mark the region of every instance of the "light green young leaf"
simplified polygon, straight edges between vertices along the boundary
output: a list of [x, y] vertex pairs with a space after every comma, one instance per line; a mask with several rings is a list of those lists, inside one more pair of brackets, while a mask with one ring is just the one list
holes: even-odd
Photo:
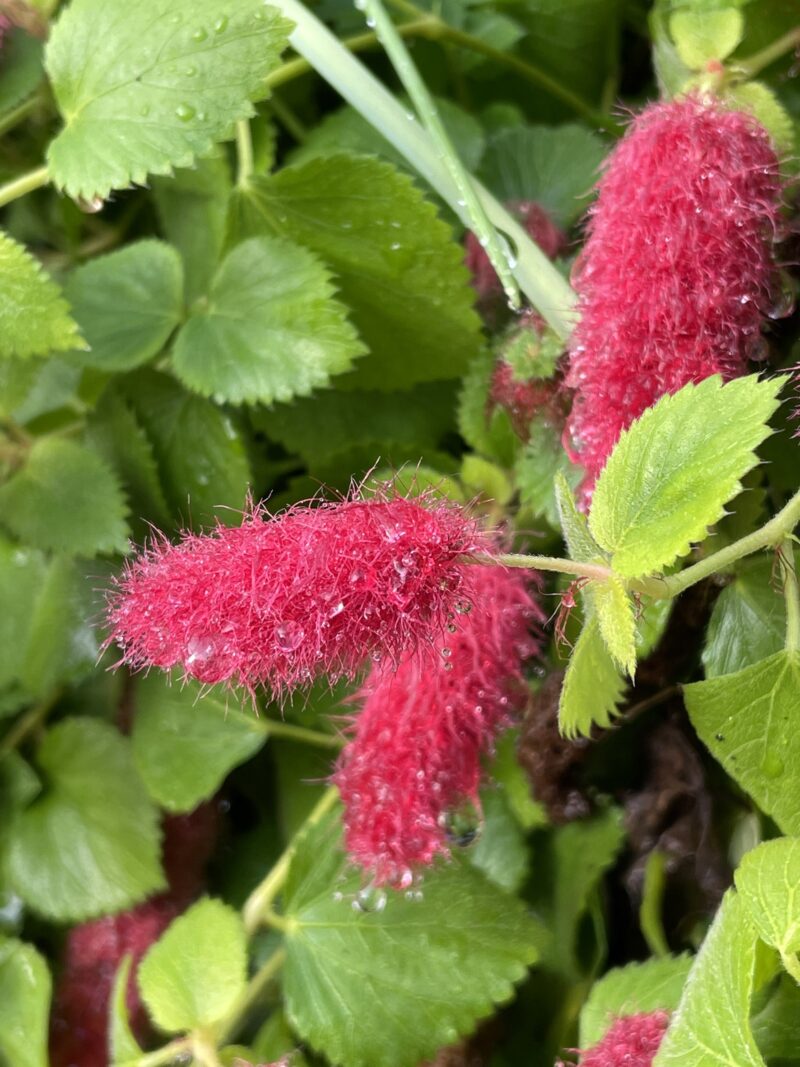
[[779, 951], [782, 956], [792, 956], [800, 950], [800, 839], [782, 838], [763, 843], [746, 854], [735, 874], [735, 883], [750, 921], [763, 941]]
[[47, 785], [41, 795], [14, 820], [9, 833], [8, 868], [10, 883], [31, 908], [55, 921], [79, 921], [128, 907], [165, 886], [159, 860], [159, 817], [135, 770], [129, 744], [114, 728], [98, 720], [67, 718], [49, 731], [37, 754], [37, 765]]
[[588, 619], [579, 636], [567, 667], [559, 704], [559, 729], [564, 736], [571, 739], [580, 736], [589, 737], [594, 725], [604, 728], [608, 727], [618, 713], [626, 688], [626, 684], [615, 664], [601, 635], [597, 618], [593, 616]]
[[190, 388], [204, 395], [235, 403], [286, 401], [330, 384], [330, 377], [350, 369], [354, 359], [365, 351], [340, 302], [333, 297], [335, 290], [325, 266], [307, 249], [279, 238], [259, 237], [245, 241], [231, 250], [212, 281], [208, 304], [196, 309], [178, 335], [173, 352], [173, 363], [177, 376]]
[[676, 394], [664, 396], [623, 432], [596, 484], [588, 525], [596, 541], [612, 555], [612, 567], [620, 576], [634, 578], [658, 572], [689, 551], [692, 544], [704, 540], [710, 526], [723, 516], [725, 504], [740, 490], [742, 477], [758, 462], [754, 450], [771, 432], [767, 422], [778, 405], [777, 394], [785, 383], [784, 377], [761, 381], [751, 375], [723, 384], [718, 375], [684, 387]]
[[228, 200], [232, 187], [230, 167], [224, 153], [220, 152], [208, 158], [199, 160], [194, 168], [178, 170], [173, 177], [158, 177], [152, 183], [155, 203], [164, 234], [181, 255], [185, 279], [185, 299], [188, 306], [206, 292], [219, 261], [224, 242]]
[[501, 506], [508, 505], [513, 495], [513, 488], [505, 471], [490, 461], [468, 452], [463, 458], [460, 473], [460, 478], [468, 498], [479, 498], [488, 503], [495, 503]]
[[45, 961], [32, 946], [19, 941], [0, 937], [0, 1060], [16, 1067], [48, 1067], [48, 1032], [51, 986], [51, 978]]
[[781, 652], [740, 671], [685, 686], [684, 693], [687, 710], [698, 735], [727, 772], [787, 834], [800, 834], [800, 726], [797, 694], [800, 690], [800, 653]]
[[192, 395], [166, 375], [145, 371], [126, 383], [126, 396], [152, 444], [162, 485], [173, 516], [180, 516], [183, 524], [196, 525], [207, 524], [217, 519], [234, 524], [239, 521], [251, 478], [250, 468], [242, 436], [230, 416], [207, 399]]
[[692, 70], [702, 71], [710, 61], [725, 59], [741, 42], [744, 31], [744, 20], [740, 10], [731, 6], [707, 10], [697, 9], [674, 11], [669, 20], [670, 32], [682, 62]]
[[142, 1051], [131, 1030], [127, 1004], [127, 995], [133, 958], [130, 954], [122, 959], [117, 970], [109, 1003], [108, 1041], [110, 1058], [112, 1065], [122, 1064], [128, 1061], [135, 1061], [142, 1055]]
[[148, 239], [133, 243], [118, 251], [91, 260], [73, 272], [68, 280], [65, 291], [89, 348], [84, 352], [70, 354], [71, 361], [108, 372], [119, 372], [129, 370], [151, 359], [161, 351], [168, 338], [180, 321], [182, 312], [182, 270], [180, 258], [174, 249], [162, 242]]
[[793, 119], [776, 94], [771, 88], [759, 81], [750, 81], [743, 83], [735, 84], [728, 87], [724, 95], [730, 106], [749, 112], [761, 123], [769, 133], [782, 154], [792, 152], [795, 142], [795, 128]]
[[152, 674], [137, 681], [136, 710], [131, 737], [135, 764], [150, 794], [162, 807], [173, 812], [191, 811], [216, 791], [230, 770], [253, 755], [266, 741], [267, 731], [253, 712], [241, 711], [231, 706], [231, 697], [214, 691], [201, 696], [199, 685], [170, 686], [162, 675]]
[[784, 600], [774, 586], [771, 559], [764, 558], [744, 561], [739, 567], [733, 581], [725, 587], [715, 603], [709, 623], [702, 657], [707, 679], [731, 673], [770, 657], [783, 648], [786, 623]]
[[0, 231], [0, 356], [29, 357], [81, 346], [84, 342], [59, 287], [25, 248]]
[[117, 480], [100, 456], [82, 444], [64, 438], [44, 437], [33, 442], [24, 464], [0, 489], [0, 511], [4, 525], [22, 540], [36, 547], [64, 553], [92, 556], [98, 553], [124, 552], [127, 547], [128, 526], [125, 520], [127, 507]]
[[301, 166], [286, 167], [271, 178], [252, 178], [248, 186], [234, 194], [229, 222], [232, 242], [260, 233], [276, 234], [303, 244], [321, 258], [335, 274], [341, 301], [349, 307], [353, 323], [371, 352], [340, 385], [355, 388], [388, 390], [409, 387], [414, 383], [460, 377], [481, 344], [480, 322], [473, 308], [474, 296], [463, 261], [463, 250], [409, 177], [375, 158], [339, 155], [315, 159]]
[[561, 529], [571, 559], [582, 562], [587, 562], [603, 558], [603, 551], [590, 534], [586, 517], [578, 511], [572, 491], [566, 478], [563, 473], [558, 473], [555, 480], [556, 502]]
[[438, 869], [426, 876], [421, 900], [394, 893], [381, 910], [378, 897], [363, 912], [352, 907], [362, 883], [359, 876], [348, 876], [334, 821], [325, 820], [301, 841], [286, 890], [287, 950], [284, 985], [288, 1018], [298, 1034], [332, 1061], [354, 1067], [411, 1067], [472, 1030], [477, 1020], [511, 997], [514, 983], [520, 980], [536, 957], [545, 933], [526, 915], [523, 906], [459, 862]]
[[504, 201], [533, 200], [541, 204], [556, 223], [564, 228], [570, 226], [584, 210], [592, 193], [606, 149], [600, 137], [582, 126], [571, 124], [556, 126], [514, 126], [501, 130], [490, 139], [480, 170], [481, 178], [497, 197]]
[[164, 1032], [175, 1033], [211, 1025], [223, 1018], [246, 987], [247, 963], [246, 938], [241, 916], [221, 901], [207, 898], [200, 901], [173, 922], [159, 940], [148, 952], [139, 966], [137, 977], [142, 997], [152, 1019]]
[[148, 174], [168, 174], [174, 166], [189, 166], [196, 157], [208, 156], [215, 142], [230, 136], [234, 123], [255, 113], [251, 101], [266, 94], [264, 82], [286, 44], [289, 23], [261, 0], [241, 0], [223, 13], [217, 0], [142, 0], [134, 5], [121, 0], [73, 0], [56, 23], [47, 45], [45, 63], [65, 126], [48, 148], [48, 161], [55, 184], [74, 197], [90, 201], [106, 198], [111, 190], [144, 183]]
[[660, 1010], [673, 1012], [677, 1007], [693, 961], [690, 955], [673, 957], [652, 958], [642, 963], [633, 963], [610, 971], [594, 984], [580, 1015], [580, 1048], [587, 1048], [597, 1043], [617, 1017]]
[[604, 643], [619, 670], [631, 677], [635, 675], [636, 661], [636, 641], [634, 613], [631, 599], [628, 595], [621, 580], [614, 575], [604, 581], [592, 581], [586, 590], [586, 594], [590, 599]]
[[755, 1043], [749, 1021], [756, 960], [757, 935], [750, 923], [740, 896], [730, 890], [722, 904], [691, 969], [680, 1003], [652, 1067], [766, 1067]]

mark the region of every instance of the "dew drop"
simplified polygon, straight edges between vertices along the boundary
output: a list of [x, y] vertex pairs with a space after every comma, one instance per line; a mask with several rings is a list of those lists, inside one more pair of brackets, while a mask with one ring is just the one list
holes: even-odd
[[90, 199], [86, 199], [79, 197], [75, 201], [78, 207], [83, 213], [90, 214], [95, 214], [101, 211], [104, 206], [104, 201], [102, 197], [97, 196]]
[[183, 122], [188, 122], [195, 117], [196, 111], [191, 105], [185, 104], [180, 104], [176, 109], [175, 113], [178, 119]]
[[467, 599], [460, 599], [454, 604], [455, 611], [459, 614], [465, 615], [470, 613], [472, 609], [472, 602]]
[[206, 30], [201, 27], [192, 32], [192, 40], [199, 43], [205, 41], [208, 35]]
[[449, 633], [453, 634], [457, 632], [457, 627], [455, 623], [449, 622], [446, 627]]
[[276, 628], [275, 635], [277, 644], [280, 650], [285, 653], [292, 653], [297, 650], [304, 640], [305, 635], [303, 629], [297, 624], [290, 620], [279, 624]]
[[197, 73], [197, 67], [193, 65], [189, 65], [185, 70], [185, 76], [190, 77], [194, 77]]
[[194, 635], [188, 640], [186, 648], [186, 667], [207, 665], [213, 658], [216, 652], [216, 643], [213, 637], [209, 635]]
[[765, 312], [771, 320], [779, 320], [787, 317], [792, 314], [795, 306], [795, 294], [792, 280], [783, 272], [780, 281], [773, 292], [770, 305]]
[[785, 768], [783, 760], [775, 753], [767, 752], [764, 757], [760, 765], [761, 772], [767, 777], [773, 779], [778, 778], [783, 772]]
[[352, 903], [353, 910], [365, 914], [382, 912], [386, 905], [387, 899], [387, 895], [385, 891], [373, 885], [368, 885], [359, 891]]
[[217, 34], [221, 34], [225, 32], [229, 24], [229, 20], [227, 16], [223, 15], [218, 18], [214, 24], [214, 32]]
[[143, 117], [147, 117], [150, 113], [151, 107], [147, 104], [143, 104], [140, 109], [140, 115]]
[[441, 654], [443, 658], [448, 659], [452, 656], [452, 650], [448, 647], [444, 646], [441, 650]]
[[264, 21], [265, 17], [265, 13], [261, 10], [257, 10], [253, 15], [254, 21], [259, 22]]
[[439, 818], [439, 823], [444, 832], [448, 842], [459, 848], [466, 848], [475, 843], [482, 832], [482, 820], [479, 812], [473, 803], [469, 800], [465, 800], [461, 805], [442, 814]]
[[332, 619], [336, 617], [341, 614], [344, 610], [344, 604], [342, 601], [338, 601], [336, 604], [331, 607], [328, 613], [328, 618]]
[[405, 890], [412, 886], [414, 881], [414, 876], [412, 871], [410, 868], [406, 868], [401, 871], [397, 880], [398, 889]]

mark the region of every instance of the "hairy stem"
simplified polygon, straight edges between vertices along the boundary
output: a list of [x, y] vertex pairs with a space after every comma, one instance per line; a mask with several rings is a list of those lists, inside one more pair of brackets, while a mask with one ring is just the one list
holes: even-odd
[[15, 723], [0, 742], [0, 758], [15, 750], [23, 741], [45, 721], [50, 712], [57, 703], [63, 691], [59, 689], [51, 694], [41, 702], [24, 713]]
[[511, 553], [494, 555], [475, 554], [464, 558], [465, 562], [484, 565], [493, 565], [511, 568], [532, 569], [558, 572], [591, 579], [604, 580], [609, 578], [613, 573], [610, 568], [601, 564], [586, 563], [564, 558]]
[[161, 1048], [143, 1055], [135, 1060], [126, 1062], [122, 1067], [167, 1067], [183, 1056], [191, 1048], [191, 1042], [189, 1038], [183, 1037], [172, 1041]]
[[0, 207], [5, 205], [47, 184], [49, 180], [49, 174], [47, 166], [43, 166], [0, 186]]
[[498, 233], [492, 225], [448, 134], [425, 84], [380, 0], [361, 0], [369, 23], [373, 24], [380, 40], [400, 80], [410, 97], [441, 158], [458, 193], [458, 201], [467, 216], [469, 226], [487, 253], [512, 308], [518, 309], [520, 304], [519, 290], [510, 268], [509, 254], [504, 252]]
[[13, 128], [29, 116], [39, 106], [41, 99], [38, 93], [35, 93], [26, 100], [15, 108], [4, 115], [0, 121], [0, 137]]
[[[384, 85], [365, 68], [300, 0], [277, 0], [277, 7], [296, 24], [290, 38], [292, 44], [335, 89], [408, 160], [411, 165], [448, 204], [467, 226], [471, 224], [457, 189], [432, 139], [416, 121], [410, 120], [405, 110]], [[574, 323], [575, 293], [514, 217], [476, 181], [473, 186], [491, 222], [508, 237], [516, 248], [517, 260], [513, 273], [522, 291], [559, 336], [566, 340]]]
[[220, 1046], [233, 1037], [240, 1023], [246, 1016], [269, 984], [281, 970], [286, 960], [286, 950], [281, 947], [271, 954], [265, 962], [250, 980], [246, 988], [225, 1017], [215, 1027], [215, 1033], [217, 1042]]
[[783, 578], [783, 584], [786, 612], [786, 624], [785, 645], [786, 651], [793, 652], [800, 650], [800, 593], [792, 538], [787, 536], [780, 551], [780, 559]]
[[764, 48], [743, 60], [735, 62], [735, 68], [747, 78], [752, 78], [785, 54], [800, 46], [800, 27], [796, 27], [786, 33]]
[[[244, 925], [248, 934], [252, 935], [262, 923], [264, 915], [268, 913], [274, 900], [284, 885], [290, 865], [295, 853], [298, 834], [294, 838], [268, 874], [250, 895], [245, 903], [243, 910]], [[338, 798], [338, 790], [332, 786], [327, 789], [303, 824], [303, 830], [310, 828], [319, 822], [332, 808]]]

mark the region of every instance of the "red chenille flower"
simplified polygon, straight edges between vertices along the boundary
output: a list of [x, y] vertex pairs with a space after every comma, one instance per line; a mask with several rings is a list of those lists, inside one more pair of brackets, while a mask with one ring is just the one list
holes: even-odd
[[669, 1023], [669, 1015], [663, 1010], [618, 1018], [600, 1041], [590, 1049], [582, 1052], [580, 1058], [580, 1067], [651, 1067]]
[[110, 636], [123, 649], [123, 661], [134, 667], [182, 668], [185, 674], [208, 684], [226, 681], [250, 689], [263, 684], [277, 699], [322, 673], [332, 681], [355, 675], [369, 655], [397, 663], [406, 650], [431, 644], [459, 597], [465, 568], [458, 562], [463, 553], [486, 550], [487, 541], [468, 514], [456, 505], [428, 498], [408, 499], [397, 497], [301, 505], [274, 517], [258, 507], [246, 515], [238, 528], [219, 527], [205, 535], [186, 534], [177, 546], [159, 538], [126, 569], [109, 601]]
[[523, 662], [539, 648], [529, 629], [542, 618], [530, 591], [530, 574], [493, 567], [469, 567], [461, 584], [462, 601], [450, 621], [435, 661], [409, 654], [395, 671], [388, 663], [375, 666], [359, 694], [364, 706], [353, 722], [353, 736], [341, 756], [334, 778], [344, 803], [346, 847], [351, 860], [369, 874], [377, 885], [409, 886], [416, 868], [430, 864], [437, 854], [448, 855], [451, 838], [459, 834], [450, 817], [467, 801], [476, 806], [482, 755], [489, 751], [498, 732], [523, 705], [528, 693], [522, 671]]
[[779, 163], [767, 133], [752, 117], [719, 104], [691, 97], [647, 107], [635, 120], [606, 163], [588, 226], [588, 240], [573, 273], [581, 317], [572, 337], [567, 384], [577, 390], [568, 429], [571, 446], [592, 481], [601, 470], [621, 431], [661, 396], [720, 372], [726, 379], [745, 373], [748, 358], [763, 357], [762, 318], [774, 309], [775, 270], [771, 252], [780, 201]]
[[[507, 206], [510, 212], [520, 223], [528, 234], [549, 259], [553, 259], [565, 250], [567, 243], [566, 236], [555, 224], [544, 209], [537, 203], [533, 201], [518, 200], [509, 202]], [[473, 285], [480, 299], [502, 295], [502, 286], [486, 252], [475, 235], [470, 230], [465, 236], [465, 263], [472, 276]]]

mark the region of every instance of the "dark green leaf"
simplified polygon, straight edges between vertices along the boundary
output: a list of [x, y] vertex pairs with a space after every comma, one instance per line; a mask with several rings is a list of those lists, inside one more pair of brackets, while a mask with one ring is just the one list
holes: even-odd
[[331, 376], [343, 373], [364, 350], [346, 316], [346, 310], [336, 299], [328, 271], [309, 250], [278, 238], [260, 237], [241, 242], [228, 254], [212, 281], [208, 303], [197, 306], [177, 337], [173, 353], [175, 372], [187, 386], [199, 393], [233, 403], [286, 401], [329, 384]]
[[774, 587], [772, 559], [758, 559], [744, 562], [740, 567], [733, 581], [724, 589], [715, 603], [709, 624], [702, 656], [706, 674], [710, 678], [732, 673], [767, 658], [783, 648], [785, 628], [784, 599]]
[[67, 719], [49, 731], [37, 754], [37, 765], [46, 783], [44, 791], [14, 822], [9, 833], [8, 870], [13, 887], [34, 910], [56, 921], [81, 920], [130, 906], [164, 886], [159, 860], [159, 822], [156, 808], [150, 802], [134, 768], [129, 743], [107, 724], [89, 719]]
[[180, 258], [173, 248], [159, 241], [145, 240], [127, 246], [121, 250], [92, 260], [77, 269], [69, 278], [65, 292], [80, 328], [89, 346], [86, 351], [70, 355], [73, 361], [109, 372], [129, 370], [151, 359], [161, 351], [168, 338], [180, 321], [182, 312], [182, 272]]
[[37, 547], [54, 551], [91, 556], [98, 553], [125, 552], [127, 545], [128, 528], [125, 518], [127, 509], [123, 495], [115, 477], [100, 456], [85, 446], [68, 439], [45, 437], [33, 442], [24, 464], [0, 490], [0, 509], [4, 523], [15, 535]]
[[469, 848], [467, 855], [471, 864], [485, 875], [488, 880], [509, 893], [517, 893], [521, 888], [529, 871], [530, 859], [524, 832], [514, 816], [504, 791], [496, 788], [484, 790], [481, 794], [481, 805], [483, 812], [483, 820], [481, 832], [476, 843]]
[[230, 11], [223, 14], [217, 0], [146, 0], [132, 5], [119, 0], [73, 0], [51, 33], [46, 52], [46, 66], [65, 126], [48, 148], [48, 161], [56, 184], [70, 195], [89, 201], [136, 182], [143, 185], [149, 173], [168, 174], [174, 166], [188, 166], [195, 157], [208, 155], [215, 141], [228, 137], [234, 123], [253, 114], [252, 99], [264, 93], [264, 81], [285, 46], [289, 23], [259, 0], [242, 0]]
[[43, 79], [42, 52], [42, 42], [20, 29], [15, 29], [4, 34], [2, 67], [0, 71], [0, 114], [6, 113], [31, 95]]

